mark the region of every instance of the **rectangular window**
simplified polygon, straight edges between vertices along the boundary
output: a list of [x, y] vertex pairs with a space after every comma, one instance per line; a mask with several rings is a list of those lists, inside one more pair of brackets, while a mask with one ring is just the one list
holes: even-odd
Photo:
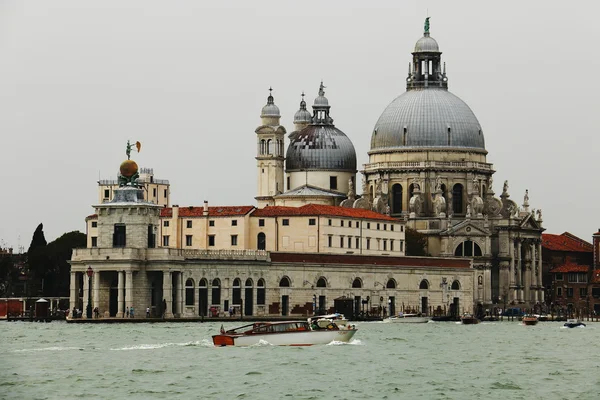
[[91, 247], [97, 247], [97, 237], [91, 237]]
[[404, 250], [404, 242], [402, 241], [400, 241], [400, 251], [403, 252]]
[[380, 230], [380, 225], [381, 224], [377, 223], [377, 228], [375, 229]]
[[289, 219], [283, 219], [282, 221], [282, 225], [285, 226], [289, 226]]
[[313, 226], [316, 225], [316, 219], [312, 218], [310, 219], [309, 220], [309, 225]]
[[155, 234], [154, 232], [155, 228], [154, 226], [150, 224], [148, 227], [147, 234], [148, 232], [148, 240], [147, 244], [148, 248], [154, 248], [156, 247], [155, 238]]
[[264, 227], [265, 225], [265, 220], [263, 219], [259, 219], [258, 225], [261, 227]]
[[164, 189], [164, 198], [166, 199], [168, 196], [168, 190], [166, 189]]
[[339, 226], [344, 227], [344, 222], [342, 219], [340, 222], [341, 225]]
[[394, 240], [390, 240], [390, 251], [392, 251], [393, 253], [394, 249]]
[[559, 287], [557, 289], [557, 297], [562, 297], [562, 289], [563, 288]]
[[328, 225], [331, 226], [332, 226], [332, 221], [330, 218], [328, 221]]
[[328, 247], [332, 247], [332, 236], [328, 236]]
[[555, 277], [556, 281], [563, 281], [563, 274], [561, 273], [556, 273]]
[[383, 230], [386, 231], [387, 229], [387, 224], [384, 224], [383, 226]]
[[233, 246], [237, 246], [238, 244], [238, 235], [231, 235], [231, 245]]
[[404, 227], [405, 226], [401, 225], [401, 230], [399, 231], [404, 232]]
[[568, 273], [568, 282], [571, 283], [576, 283], [577, 281], [577, 274], [575, 273]]
[[215, 221], [213, 220], [209, 220], [209, 225], [210, 227], [214, 227], [215, 225]]
[[330, 189], [333, 190], [337, 190], [338, 186], [337, 185], [337, 177], [335, 176], [330, 176]]
[[570, 288], [567, 288], [567, 297], [573, 297], [573, 295], [574, 291], [572, 287], [568, 287]]
[[367, 238], [366, 241], [366, 249], [369, 250], [370, 250], [370, 238]]
[[91, 226], [92, 228], [96, 228], [97, 226], [97, 221], [93, 221], [91, 224]]
[[288, 175], [287, 180], [287, 188], [288, 190], [292, 189], [290, 187], [290, 178]]
[[157, 196], [157, 190], [155, 187], [153, 190], [153, 197], [156, 198]]
[[383, 250], [386, 251], [387, 251], [387, 240], [383, 240]]
[[578, 282], [583, 283], [587, 283], [587, 273], [579, 273], [578, 276]]
[[113, 241], [113, 247], [126, 247], [126, 226], [123, 224], [115, 224], [114, 226]]
[[580, 288], [579, 293], [580, 297], [583, 298], [587, 296], [587, 292], [588, 292], [587, 288]]
[[367, 223], [367, 229], [370, 229], [370, 223]]
[[187, 220], [186, 223], [186, 227], [188, 228], [192, 228], [192, 222], [191, 220]]
[[359, 249], [360, 245], [360, 240], [357, 236], [357, 238], [355, 238], [355, 248], [358, 249]]
[[186, 246], [192, 246], [192, 240], [193, 236], [191, 235], [186, 235]]
[[344, 237], [340, 237], [340, 248], [343, 248], [344, 246]]
[[109, 199], [110, 194], [110, 190], [106, 189], [104, 191], [104, 199]]
[[208, 244], [210, 247], [214, 247], [215, 245], [215, 235], [209, 235], [208, 238]]
[[350, 248], [352, 248], [352, 238], [350, 237], [348, 237], [347, 243], [347, 247]]
[[356, 221], [355, 226], [357, 228], [359, 228], [359, 223], [360, 222]]
[[237, 222], [239, 221], [236, 220], [232, 220], [231, 222], [231, 226], [237, 226]]
[[394, 231], [394, 226], [392, 223], [390, 226], [390, 230], [393, 231]]
[[163, 245], [164, 247], [168, 247], [169, 245], [169, 238], [171, 238], [167, 235], [166, 235], [164, 236], [163, 237]]
[[165, 220], [164, 222], [163, 220], [163, 226], [165, 227], [169, 227], [169, 223], [171, 222]]

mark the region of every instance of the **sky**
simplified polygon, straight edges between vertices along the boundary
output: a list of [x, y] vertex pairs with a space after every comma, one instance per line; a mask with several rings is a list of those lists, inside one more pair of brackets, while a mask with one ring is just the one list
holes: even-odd
[[415, 42], [422, 36], [424, 17], [430, 15], [431, 35], [438, 41], [447, 69], [450, 91], [470, 105], [484, 130], [488, 162], [494, 164], [494, 189], [499, 196], [504, 181], [508, 179], [511, 198], [521, 205], [527, 188], [532, 208], [542, 208], [546, 233], [570, 232], [588, 241], [600, 226], [598, 203], [600, 188], [594, 166], [598, 163], [600, 112], [599, 47], [600, 39], [599, 2], [533, 1], [293, 1], [162, 1], [0, 0], [0, 247], [28, 248], [36, 226], [42, 222], [48, 242], [73, 229], [85, 232], [85, 217], [94, 212], [92, 205], [98, 202], [98, 179], [115, 179], [119, 164], [125, 159], [126, 140], [142, 142], [142, 151], [131, 156], [142, 167], [153, 167], [156, 179], [170, 179], [172, 203], [182, 205], [254, 205], [256, 192], [256, 126], [270, 86], [282, 114], [282, 123], [290, 133], [303, 90], [310, 106], [323, 79], [335, 123], [354, 143], [360, 167], [367, 162], [371, 132], [382, 111], [395, 98], [404, 92], [408, 65]]

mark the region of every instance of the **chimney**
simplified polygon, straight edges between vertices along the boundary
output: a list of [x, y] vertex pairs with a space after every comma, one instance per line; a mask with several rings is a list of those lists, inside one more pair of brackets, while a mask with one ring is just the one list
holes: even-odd
[[208, 201], [204, 200], [203, 211], [203, 216], [208, 216], [209, 210], [208, 205]]
[[597, 231], [593, 236], [593, 266], [594, 270], [599, 269], [600, 267], [600, 229], [598, 229], [598, 233]]

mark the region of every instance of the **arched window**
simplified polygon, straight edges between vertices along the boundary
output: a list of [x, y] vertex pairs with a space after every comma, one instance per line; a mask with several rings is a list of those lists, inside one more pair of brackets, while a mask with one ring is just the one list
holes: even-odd
[[360, 278], [355, 278], [352, 284], [352, 288], [362, 288], [362, 280], [361, 282]]
[[369, 189], [370, 196], [370, 200], [373, 201], [374, 197], [374, 187], [371, 185]]
[[215, 278], [212, 282], [212, 304], [215, 305], [220, 305], [221, 301], [221, 286], [219, 278]]
[[326, 279], [324, 277], [320, 277], [318, 281], [317, 282], [317, 287], [319, 287], [323, 288], [327, 287]]
[[395, 289], [396, 287], [396, 281], [394, 279], [390, 279], [387, 281], [386, 288], [389, 289]]
[[262, 278], [258, 280], [257, 285], [257, 305], [265, 305], [265, 282]]
[[290, 287], [290, 281], [288, 277], [284, 276], [285, 277], [282, 277], [279, 283], [279, 287]]
[[394, 214], [398, 214], [402, 212], [402, 195], [403, 189], [401, 185], [399, 184], [394, 184], [392, 187], [392, 213]]
[[422, 280], [420, 284], [419, 289], [426, 289], [424, 290], [428, 289], [429, 285], [427, 281], [428, 280]]
[[193, 306], [194, 304], [194, 281], [191, 279], [187, 279], [185, 285], [185, 305], [188, 306]]
[[199, 306], [198, 315], [203, 316], [207, 316], [208, 302], [208, 282], [206, 278], [202, 278], [199, 283], [199, 288], [198, 292], [199, 298]]
[[273, 152], [273, 148], [272, 141], [273, 140], [269, 139], [267, 141], [267, 154], [272, 154]]
[[462, 184], [455, 184], [453, 187], [452, 193], [453, 199], [453, 213], [456, 214], [462, 214], [464, 213], [463, 208], [463, 188]]
[[253, 287], [253, 283], [252, 279], [248, 278], [245, 283], [245, 287], [247, 288], [249, 287]]
[[266, 153], [266, 143], [264, 139], [262, 141], [261, 139], [260, 146], [260, 154], [262, 155]]
[[266, 237], [265, 233], [262, 233], [262, 232], [257, 235], [257, 249], [260, 250], [265, 250], [266, 248]]
[[238, 277], [233, 280], [232, 291], [232, 304], [238, 305], [241, 304], [241, 281]]
[[482, 252], [480, 246], [476, 243], [472, 241], [468, 240], [458, 245], [455, 251], [454, 255], [457, 256], [471, 257], [474, 256], [479, 257], [477, 256], [482, 256]]
[[460, 290], [460, 285], [459, 281], [455, 280], [455, 282], [454, 280], [451, 286], [451, 290]]

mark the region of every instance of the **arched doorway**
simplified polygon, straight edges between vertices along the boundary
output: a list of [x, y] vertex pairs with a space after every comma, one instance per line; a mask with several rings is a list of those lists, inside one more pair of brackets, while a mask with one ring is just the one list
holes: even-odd
[[207, 314], [208, 300], [208, 284], [207, 280], [204, 278], [200, 280], [199, 287], [198, 298], [199, 296], [199, 315], [202, 316], [206, 316]]
[[245, 283], [245, 294], [244, 311], [245, 315], [249, 316], [253, 315], [253, 307], [254, 303], [253, 292], [253, 283], [252, 279], [248, 278]]
[[262, 232], [257, 235], [257, 249], [260, 250], [265, 250], [266, 248], [266, 237], [265, 233]]
[[[317, 315], [322, 315], [327, 313], [326, 296], [324, 295], [318, 295]], [[327, 282], [325, 278], [324, 277], [320, 277], [317, 282], [317, 288], [321, 288], [323, 289], [327, 287]]]
[[221, 304], [221, 284], [219, 279], [215, 278], [212, 282], [212, 302], [211, 300], [212, 305], [220, 308]]
[[398, 214], [402, 213], [402, 202], [403, 190], [402, 185], [398, 184], [394, 184], [392, 187], [392, 214]]
[[[289, 295], [282, 295], [281, 298], [281, 315], [286, 317], [289, 313]], [[285, 276], [281, 278], [279, 285], [280, 288], [289, 288], [290, 286], [290, 282], [289, 277]]]

